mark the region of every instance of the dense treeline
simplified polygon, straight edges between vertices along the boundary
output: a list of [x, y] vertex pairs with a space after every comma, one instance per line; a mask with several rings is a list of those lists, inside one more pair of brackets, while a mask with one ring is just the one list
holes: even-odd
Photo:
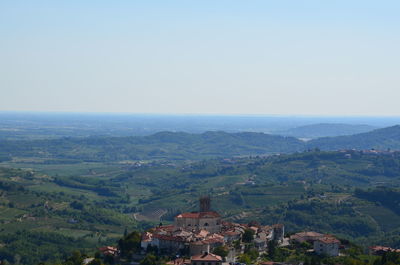
[[86, 179], [81, 178], [77, 179], [73, 177], [65, 178], [58, 177], [53, 181], [57, 184], [61, 186], [65, 186], [67, 187], [81, 189], [94, 191], [95, 192], [101, 196], [114, 197], [118, 197], [118, 196], [117, 192], [113, 191], [112, 190], [112, 184], [105, 184], [104, 181], [97, 181], [96, 183], [92, 183], [88, 184]]
[[324, 231], [328, 233], [343, 235], [348, 238], [367, 237], [376, 233], [378, 228], [374, 222], [369, 219], [365, 218], [356, 212], [350, 203], [346, 203], [339, 205], [322, 201], [315, 200], [313, 201], [309, 201], [289, 202], [287, 206], [283, 207], [269, 208], [265, 209], [263, 213], [260, 217], [262, 222], [267, 223], [281, 222], [285, 224], [287, 231], [298, 231], [306, 229], [307, 230]]
[[380, 188], [366, 190], [356, 189], [355, 192], [355, 196], [364, 199], [374, 202], [378, 203], [390, 209], [398, 214], [400, 214], [400, 190], [392, 188], [382, 187], [378, 187]]
[[317, 147], [323, 150], [357, 149], [361, 150], [366, 149], [388, 150], [386, 149], [400, 150], [400, 125], [390, 127], [376, 130], [369, 132], [358, 134], [346, 136], [330, 137], [326, 137], [313, 140], [308, 142], [308, 146], [311, 148], [315, 148]]
[[68, 256], [76, 249], [83, 249], [91, 245], [83, 239], [75, 239], [71, 237], [64, 236], [57, 233], [28, 231], [24, 230], [16, 233], [0, 236], [0, 240], [4, 243], [0, 250], [0, 256], [3, 261], [8, 261], [9, 263], [20, 264], [36, 264], [43, 262], [51, 261], [52, 262], [64, 260]]

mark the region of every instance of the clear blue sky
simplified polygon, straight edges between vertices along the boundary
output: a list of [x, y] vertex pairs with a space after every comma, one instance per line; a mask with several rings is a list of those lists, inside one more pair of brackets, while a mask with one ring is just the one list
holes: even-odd
[[367, 1], [337, 0], [304, 1], [300, 0], [252, 1], [214, 0], [150, 1], [73, 1], [36, 1], [1, 0], [0, 8], [0, 110], [73, 111], [155, 113], [185, 113], [355, 115], [400, 115], [400, 1]]

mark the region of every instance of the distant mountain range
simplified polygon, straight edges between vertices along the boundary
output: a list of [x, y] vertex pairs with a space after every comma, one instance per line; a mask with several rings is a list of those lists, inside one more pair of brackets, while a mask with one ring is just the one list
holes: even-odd
[[27, 157], [44, 160], [50, 163], [53, 159], [63, 160], [67, 163], [75, 161], [114, 161], [148, 159], [201, 159], [217, 157], [223, 157], [257, 155], [298, 152], [313, 148], [319, 148], [323, 150], [361, 149], [400, 150], [400, 126], [393, 126], [364, 133], [348, 136], [326, 137], [312, 140], [305, 142], [293, 137], [280, 136], [261, 133], [246, 132], [240, 133], [214, 132], [207, 132], [200, 134], [195, 134], [179, 132], [162, 132], [147, 136], [117, 137], [100, 137], [68, 138], [26, 141], [22, 140], [0, 141], [0, 161], [18, 157]]
[[348, 135], [352, 135], [371, 131], [378, 128], [373, 126], [367, 125], [340, 124], [334, 123], [321, 123], [319, 124], [315, 124], [297, 127], [289, 129], [285, 131], [278, 132], [278, 134], [288, 136], [299, 138], [308, 139], [312, 139], [324, 137], [330, 137]]

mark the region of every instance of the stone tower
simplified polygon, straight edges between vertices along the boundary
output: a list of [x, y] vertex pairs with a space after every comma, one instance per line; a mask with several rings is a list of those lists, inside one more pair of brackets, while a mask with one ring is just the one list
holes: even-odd
[[209, 196], [203, 196], [201, 197], [200, 198], [200, 212], [209, 212], [211, 207], [211, 200]]

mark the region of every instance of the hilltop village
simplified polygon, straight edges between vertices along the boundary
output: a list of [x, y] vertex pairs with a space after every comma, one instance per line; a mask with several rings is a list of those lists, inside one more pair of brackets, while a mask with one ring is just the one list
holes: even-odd
[[[221, 216], [216, 212], [210, 210], [210, 197], [202, 197], [200, 200], [200, 211], [179, 214], [175, 218], [174, 224], [166, 226], [158, 226], [143, 234], [141, 244], [142, 249], [146, 249], [150, 246], [155, 246], [163, 253], [178, 253], [182, 255], [187, 255], [194, 256], [212, 252], [216, 247], [227, 246], [229, 249], [228, 262], [235, 262], [235, 242], [248, 241], [254, 241], [256, 248], [261, 251], [265, 250], [269, 241], [284, 242], [284, 227], [281, 223], [270, 226], [252, 226], [227, 222], [222, 220]], [[247, 235], [247, 240], [242, 237]]]
[[239, 256], [245, 252], [250, 243], [253, 251], [258, 251], [257, 256], [264, 254], [271, 249], [271, 245], [277, 246], [286, 246], [293, 244], [311, 243], [313, 250], [317, 255], [334, 256], [339, 256], [340, 241], [331, 235], [327, 235], [314, 232], [303, 232], [292, 235], [290, 238], [285, 238], [285, 229], [283, 224], [264, 225], [260, 225], [256, 223], [248, 224], [241, 224], [224, 221], [218, 213], [211, 210], [210, 206], [211, 202], [209, 197], [202, 197], [200, 200], [200, 211], [183, 213], [176, 216], [173, 224], [169, 225], [160, 225], [149, 230], [143, 233], [141, 239], [141, 248], [144, 252], [153, 251], [155, 247], [159, 253], [166, 255], [174, 255], [178, 257], [167, 264], [176, 265], [188, 264], [195, 265], [219, 265], [223, 263], [238, 264], [240, 260]]
[[[301, 232], [285, 236], [285, 228], [283, 224], [261, 225], [255, 222], [247, 224], [242, 224], [224, 221], [218, 212], [211, 210], [211, 202], [209, 197], [200, 197], [200, 211], [181, 213], [176, 216], [173, 224], [154, 227], [142, 233], [134, 232], [124, 237], [125, 243], [120, 240], [118, 248], [108, 246], [100, 248], [98, 257], [102, 258], [106, 264], [171, 265], [244, 265], [252, 264], [265, 265], [300, 265], [323, 264], [371, 264], [386, 265], [387, 260], [395, 260], [399, 258], [400, 250], [379, 246], [369, 247], [369, 254], [346, 240], [340, 240], [334, 236], [311, 231]], [[98, 259], [92, 258], [85, 258], [82, 264], [101, 264], [94, 262]], [[364, 263], [353, 263], [357, 255], [364, 258]], [[127, 248], [136, 248], [133, 252], [126, 252]], [[286, 258], [294, 253], [295, 255], [291, 261]], [[369, 255], [370, 260], [365, 260], [365, 253]], [[275, 259], [287, 261], [275, 261]], [[136, 246], [134, 242], [139, 242]], [[344, 258], [339, 260], [334, 258]], [[290, 251], [285, 253], [281, 251]]]
[[154, 265], [291, 265], [335, 265], [385, 265], [400, 264], [400, 249], [381, 246], [371, 246], [366, 250], [344, 239], [340, 239], [331, 234], [325, 234], [312, 231], [306, 231], [295, 233], [285, 233], [285, 226], [281, 224], [261, 225], [254, 221], [246, 224], [235, 223], [224, 220], [218, 212], [211, 210], [211, 201], [209, 196], [200, 197], [200, 210], [195, 212], [186, 212], [176, 215], [172, 224], [166, 225], [160, 224], [141, 233], [137, 231], [125, 232], [124, 237], [118, 240], [118, 247], [106, 246], [99, 248], [93, 257], [89, 257], [84, 253], [76, 253], [71, 257], [67, 259], [65, 265], [98, 265], [107, 264]]

